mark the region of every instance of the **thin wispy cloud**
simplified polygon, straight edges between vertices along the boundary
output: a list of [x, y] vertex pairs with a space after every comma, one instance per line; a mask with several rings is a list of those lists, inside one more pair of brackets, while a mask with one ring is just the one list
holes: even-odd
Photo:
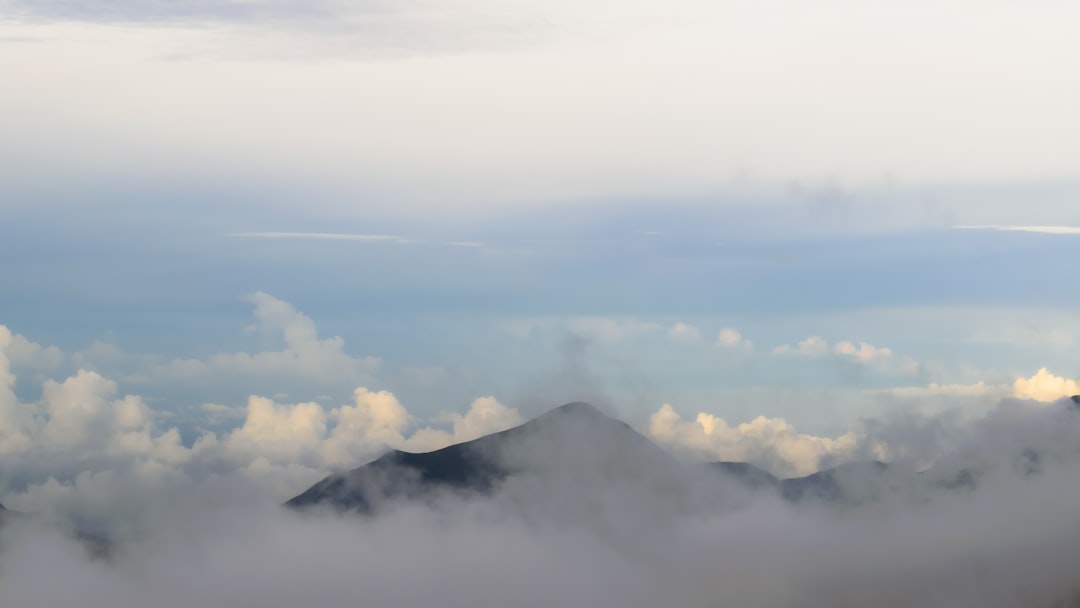
[[1010, 231], [1019, 232], [1028, 232], [1048, 234], [1080, 234], [1080, 227], [1074, 226], [1062, 226], [1040, 225], [1025, 226], [1023, 225], [963, 225], [954, 227], [959, 229], [976, 230]]
[[399, 244], [414, 243], [418, 241], [394, 235], [345, 233], [297, 232], [242, 232], [240, 233], [230, 233], [226, 236], [244, 238], [281, 239], [328, 240], [370, 242], [386, 242]]

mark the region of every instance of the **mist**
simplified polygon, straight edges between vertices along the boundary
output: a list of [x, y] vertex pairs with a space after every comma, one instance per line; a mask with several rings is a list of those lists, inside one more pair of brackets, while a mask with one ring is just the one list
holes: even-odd
[[[1003, 400], [974, 422], [946, 416], [916, 418], [899, 414], [867, 423], [872, 441], [890, 440], [898, 457], [891, 471], [909, 483], [883, 483], [854, 476], [843, 479], [847, 489], [864, 499], [848, 504], [785, 501], [778, 494], [643, 451], [630, 453], [601, 428], [586, 424], [557, 435], [527, 438], [503, 456], [524, 468], [488, 494], [438, 492], [423, 500], [391, 500], [369, 515], [323, 509], [292, 511], [233, 477], [208, 475], [174, 483], [115, 482], [111, 492], [82, 494], [117, 544], [107, 559], [95, 558], [60, 528], [31, 517], [9, 521], [0, 534], [0, 601], [9, 606], [170, 607], [208, 605], [249, 606], [441, 606], [516, 605], [813, 607], [818, 606], [1053, 606], [1079, 592], [1075, 564], [1080, 562], [1080, 528], [1077, 524], [1080, 416], [1067, 401], [1038, 406], [1018, 400]], [[967, 470], [976, 482], [948, 489], [936, 481]], [[114, 506], [117, 519], [100, 519]]]

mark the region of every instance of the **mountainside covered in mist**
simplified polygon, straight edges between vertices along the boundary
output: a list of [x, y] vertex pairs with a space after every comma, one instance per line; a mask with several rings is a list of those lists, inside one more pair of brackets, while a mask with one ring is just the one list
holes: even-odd
[[[65, 526], [60, 526], [62, 531], [80, 542], [89, 555], [98, 558], [108, 558], [113, 549], [113, 545], [109, 540], [98, 535], [89, 533], [79, 529], [70, 529]], [[30, 522], [38, 520], [38, 516], [34, 514], [10, 510], [0, 503], [0, 528], [15, 521]]]
[[[411, 453], [396, 450], [351, 471], [328, 476], [284, 504], [295, 509], [322, 506], [366, 512], [376, 509], [381, 502], [399, 500], [429, 500], [442, 494], [489, 494], [513, 476], [602, 475], [605, 482], [615, 479], [641, 481], [651, 473], [665, 472], [690, 483], [707, 484], [733, 480], [753, 490], [774, 491], [788, 501], [819, 500], [829, 502], [853, 502], [871, 498], [890, 474], [889, 466], [879, 462], [853, 463], [798, 478], [781, 479], [747, 462], [714, 462], [705, 464], [706, 475], [693, 475], [702, 468], [683, 465], [625, 423], [607, 416], [590, 404], [568, 403], [517, 427], [426, 453]], [[859, 486], [861, 492], [852, 492], [849, 487]]]
[[590, 404], [577, 402], [566, 404], [516, 427], [426, 453], [412, 453], [394, 450], [365, 465], [344, 473], [328, 476], [285, 504], [291, 507], [328, 505], [344, 509], [371, 510], [379, 500], [428, 497], [441, 492], [488, 494], [509, 477], [520, 474], [556, 472], [565, 468], [598, 468], [610, 473], [632, 474], [632, 466], [640, 466], [647, 462], [659, 466], [670, 466], [670, 456], [628, 425], [605, 415]]

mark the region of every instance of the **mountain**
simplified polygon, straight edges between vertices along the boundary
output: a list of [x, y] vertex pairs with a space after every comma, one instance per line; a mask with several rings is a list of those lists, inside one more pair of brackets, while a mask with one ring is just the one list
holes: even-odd
[[794, 502], [810, 500], [818, 500], [826, 502], [860, 502], [872, 498], [869, 493], [878, 494], [881, 489], [881, 483], [886, 480], [890, 470], [887, 464], [877, 461], [846, 464], [798, 478], [783, 479], [779, 484], [781, 495], [787, 500]]
[[[579, 493], [581, 487], [633, 488], [657, 491], [673, 497], [686, 497], [721, 479], [733, 480], [754, 491], [773, 491], [788, 502], [822, 502], [838, 504], [859, 504], [876, 500], [886, 493], [914, 489], [922, 480], [875, 461], [846, 464], [798, 478], [781, 479], [749, 463], [724, 461], [706, 463], [704, 467], [680, 465], [673, 457], [626, 424], [609, 417], [590, 405], [578, 402], [566, 404], [514, 428], [423, 454], [394, 450], [369, 463], [346, 472], [328, 476], [284, 504], [292, 508], [328, 507], [365, 512], [375, 511], [384, 503], [402, 500], [432, 501], [442, 495], [488, 495], [512, 481], [532, 480], [554, 493], [558, 483], [575, 482], [570, 494]], [[938, 482], [938, 489], [966, 489], [972, 480], [958, 478], [948, 483]]]
[[764, 470], [749, 463], [733, 461], [716, 461], [705, 464], [709, 469], [719, 472], [752, 488], [779, 488], [781, 483], [780, 479]]
[[[72, 529], [65, 526], [60, 526], [63, 531], [81, 543], [90, 556], [96, 558], [109, 558], [114, 548], [110, 541], [100, 536], [77, 529]], [[4, 505], [0, 503], [0, 528], [13, 521], [32, 521], [39, 518], [36, 514], [9, 510]]]
[[632, 478], [653, 467], [676, 466], [668, 454], [623, 422], [610, 418], [589, 404], [576, 402], [561, 406], [517, 427], [430, 452], [416, 453], [394, 450], [365, 465], [347, 472], [328, 476], [286, 503], [287, 507], [302, 508], [323, 505], [349, 510], [372, 511], [385, 501], [408, 499], [426, 500], [447, 492], [457, 494], [488, 494], [512, 476], [542, 475], [553, 476], [603, 474], [609, 479]]

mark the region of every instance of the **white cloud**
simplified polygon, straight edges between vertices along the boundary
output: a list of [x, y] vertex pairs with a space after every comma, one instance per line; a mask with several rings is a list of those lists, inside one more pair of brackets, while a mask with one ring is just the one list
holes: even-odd
[[11, 363], [8, 351], [14, 342], [14, 336], [7, 327], [0, 325], [0, 454], [25, 449], [29, 443], [27, 428], [32, 421], [28, 412], [21, 408], [14, 392], [16, 377], [11, 368]]
[[[101, 173], [123, 161], [160, 167], [182, 160], [235, 175], [256, 168], [350, 182], [348, 200], [421, 201], [612, 200], [625, 195], [691, 195], [717, 192], [717, 166], [728, 172], [748, 158], [762, 179], [820, 181], [835, 173], [843, 183], [876, 181], [888, 169], [917, 181], [1073, 175], [1068, 146], [1040, 145], [1050, 139], [1069, 141], [1078, 94], [1060, 77], [1060, 58], [1076, 55], [1070, 3], [1051, 3], [1033, 12], [1017, 2], [1003, 3], [992, 12], [967, 1], [943, 11], [923, 2], [865, 6], [830, 4], [679, 1], [659, 9], [646, 2], [379, 2], [377, 11], [364, 2], [97, 2], [4, 2], [20, 8], [83, 22], [54, 24], [40, 18], [4, 21], [0, 37], [42, 38], [48, 44], [28, 45], [0, 61], [5, 81], [5, 150], [31, 176], [54, 164]], [[912, 61], [897, 23], [922, 23], [923, 50], [937, 62]], [[1002, 47], [995, 33], [1014, 26], [1038, 43]], [[890, 74], [851, 95], [851, 73]], [[423, 54], [413, 62], [356, 61], [373, 55]], [[832, 125], [835, 145], [821, 150], [821, 125]], [[215, 91], [194, 103], [176, 91]], [[459, 79], [448, 103], [444, 77], [449, 72]], [[363, 138], [345, 125], [363, 116]], [[26, 145], [55, 153], [16, 155]], [[22, 121], [18, 117], [44, 114], [64, 119]], [[99, 78], [78, 78], [88, 66], [97, 66]], [[271, 22], [287, 29], [264, 28], [266, 13], [279, 13]], [[493, 72], [504, 79], [495, 96], [490, 87]], [[236, 57], [280, 59], [237, 65]], [[97, 139], [98, 155], [77, 153]], [[245, 16], [238, 18], [199, 20], [220, 13]], [[204, 27], [173, 27], [177, 22], [199, 21]], [[105, 132], [127, 133], [100, 145]], [[923, 143], [937, 134], [941, 145], [928, 149]], [[318, 70], [299, 58], [322, 58]], [[954, 78], [957, 65], [969, 66], [961, 80]], [[199, 57], [203, 69], [191, 70], [191, 57]], [[987, 146], [990, 137], [1015, 145]], [[298, 205], [312, 205], [315, 197], [299, 197]], [[994, 67], [1011, 67], [1005, 80]]]
[[248, 298], [255, 306], [255, 328], [259, 333], [284, 341], [283, 350], [252, 353], [240, 352], [215, 354], [204, 360], [194, 359], [177, 359], [164, 364], [154, 366], [144, 374], [133, 376], [131, 380], [194, 380], [211, 376], [233, 378], [240, 376], [252, 377], [299, 378], [328, 383], [350, 382], [354, 385], [368, 381], [381, 364], [380, 358], [371, 356], [356, 358], [345, 352], [344, 341], [341, 337], [320, 338], [314, 321], [297, 310], [289, 303], [262, 292], [257, 292]]
[[1080, 394], [1080, 385], [1077, 381], [1054, 375], [1045, 368], [1040, 368], [1036, 374], [1028, 378], [1017, 378], [1013, 385], [1014, 395], [1019, 398], [1048, 402], [1074, 395]]
[[968, 226], [957, 226], [954, 228], [963, 229], [1006, 231], [1013, 231], [1028, 232], [1048, 234], [1080, 234], [1080, 227], [1070, 226], [1038, 225], [972, 225]]
[[296, 232], [242, 232], [240, 233], [230, 233], [226, 236], [245, 238], [278, 239], [325, 240], [340, 241], [352, 241], [374, 243], [383, 243], [406, 244], [418, 242], [414, 240], [393, 235], [371, 234], [342, 233]]
[[437, 420], [453, 424], [450, 432], [439, 429], [428, 427], [419, 430], [403, 444], [410, 451], [427, 451], [440, 448], [455, 443], [475, 439], [487, 434], [499, 431], [521, 424], [523, 420], [519, 412], [500, 403], [493, 397], [484, 397], [474, 400], [464, 415], [455, 412], [442, 416]]
[[306, 452], [315, 449], [327, 435], [327, 414], [319, 403], [310, 402], [291, 405], [279, 404], [268, 398], [253, 395], [249, 396], [244, 423], [227, 436], [226, 443], [227, 450], [235, 450], [254, 457], [262, 456], [278, 462], [291, 462], [308, 465], [316, 460], [315, 455]]
[[[820, 336], [811, 336], [793, 346], [786, 344], [775, 347], [773, 353], [779, 355], [798, 355], [810, 357], [822, 357], [831, 353], [837, 357], [848, 358], [863, 364], [882, 362], [892, 357], [893, 351], [887, 347], [879, 347], [866, 342], [860, 342], [856, 344], [850, 341], [841, 341], [831, 345], [827, 340]], [[909, 361], [904, 364], [910, 368]]]
[[[160, 416], [137, 395], [121, 395], [117, 383], [93, 371], [81, 370], [62, 380], [44, 380], [39, 402], [21, 402], [12, 390], [15, 380], [7, 354], [16, 342], [8, 329], [0, 325], [0, 452], [5, 458], [5, 468], [20, 469], [25, 476], [41, 475], [41, 482], [55, 475], [52, 484], [71, 489], [73, 483], [113, 483], [98, 475], [110, 472], [155, 480], [183, 478], [209, 469], [220, 475], [238, 475], [278, 499], [287, 498], [333, 470], [358, 466], [388, 449], [428, 451], [504, 429], [522, 422], [519, 412], [488, 396], [474, 400], [466, 412], [441, 414], [424, 424], [412, 416], [392, 392], [356, 388], [351, 403], [329, 408], [315, 402], [283, 403], [262, 395], [250, 395], [243, 407], [208, 402], [199, 408], [208, 423], [239, 422], [236, 427], [221, 435], [204, 431], [189, 448], [182, 444], [177, 428], [159, 428]], [[318, 341], [311, 323], [282, 302], [263, 298], [259, 320], [285, 331], [288, 344], [300, 351]], [[34, 350], [42, 356], [51, 357], [46, 348]]]
[[674, 341], [693, 342], [699, 342], [703, 339], [699, 329], [693, 325], [681, 322], [676, 322], [667, 332], [668, 338]]
[[728, 348], [741, 348], [749, 350], [753, 348], [753, 343], [749, 340], [744, 338], [738, 330], [731, 328], [724, 328], [719, 331], [717, 341], [717, 345]]
[[799, 433], [783, 419], [759, 416], [752, 421], [732, 426], [723, 419], [704, 412], [699, 413], [693, 421], [684, 421], [670, 404], [664, 404], [651, 418], [648, 433], [655, 441], [674, 450], [692, 453], [698, 457], [713, 460], [742, 461], [754, 463], [781, 477], [805, 475], [819, 470], [824, 462], [839, 462], [852, 457], [859, 446], [859, 437], [851, 432], [835, 438], [821, 437]]
[[25, 366], [33, 369], [44, 370], [54, 370], [65, 364], [66, 358], [61, 350], [55, 346], [43, 346], [30, 340], [19, 334], [14, 334], [4, 327], [0, 332], [6, 332], [9, 336], [0, 340], [6, 340], [6, 346], [0, 347], [4, 349], [11, 364], [15, 366]]
[[793, 347], [787, 344], [775, 347], [773, 350], [774, 354], [779, 354], [783, 355], [790, 354], [796, 354], [808, 356], [819, 356], [827, 354], [829, 349], [828, 342], [823, 338], [819, 336], [811, 336], [799, 342]]
[[931, 397], [978, 399], [986, 405], [990, 405], [1005, 397], [1050, 402], [1080, 394], [1080, 382], [1055, 375], [1045, 368], [1040, 368], [1033, 376], [1016, 378], [1012, 384], [989, 384], [983, 381], [970, 384], [945, 384], [933, 383], [923, 386], [896, 387], [883, 389], [871, 389], [862, 392], [869, 395], [877, 395], [919, 399]]
[[860, 342], [858, 346], [854, 345], [852, 342], [844, 341], [834, 345], [833, 352], [838, 355], [851, 357], [862, 363], [867, 364], [879, 359], [886, 359], [892, 356], [892, 350], [886, 347], [877, 347], [865, 342]]

